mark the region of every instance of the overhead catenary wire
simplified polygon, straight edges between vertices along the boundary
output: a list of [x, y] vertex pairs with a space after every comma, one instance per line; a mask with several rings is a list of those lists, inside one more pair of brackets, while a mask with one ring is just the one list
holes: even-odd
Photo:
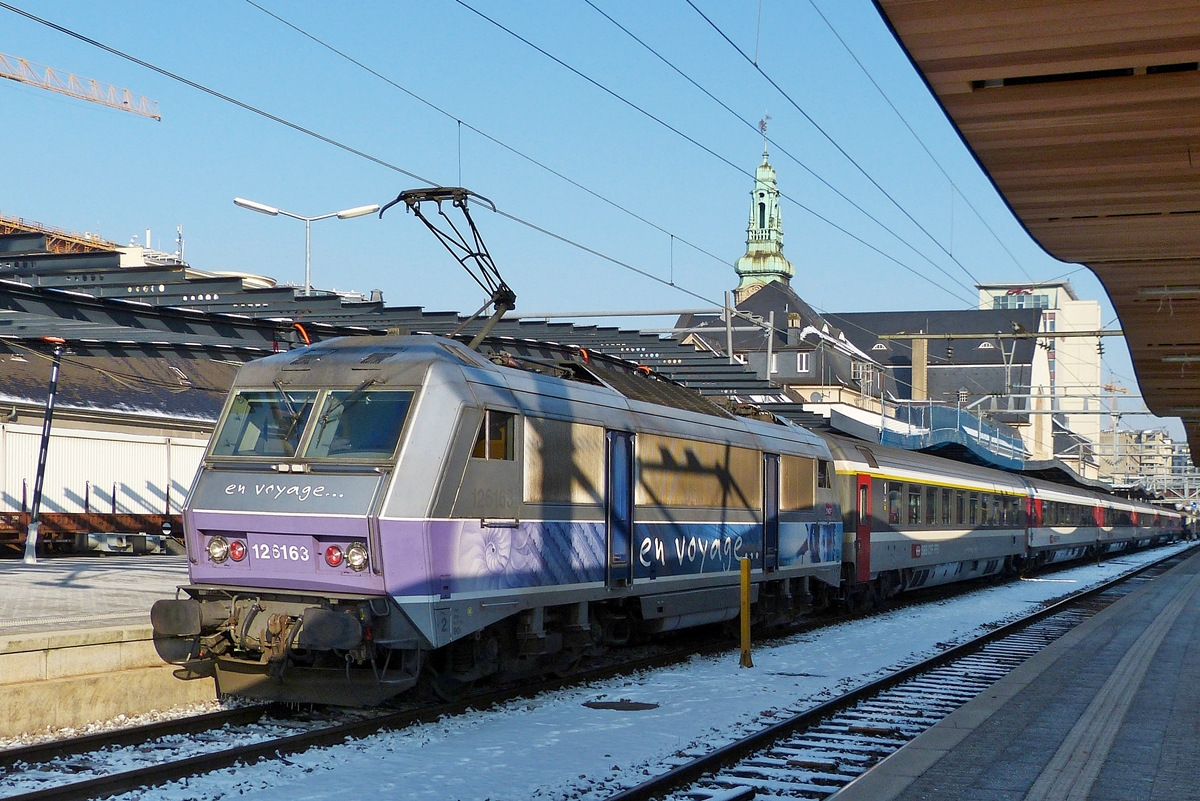
[[589, 6], [697, 89], [717, 104], [744, 125], [757, 132], [778, 151], [800, 167], [816, 180], [836, 194], [869, 219], [878, 225], [948, 278], [969, 292], [971, 289], [915, 246], [822, 176], [774, 139], [768, 136], [763, 129], [752, 121], [745, 118], [693, 78], [614, 18], [595, 4], [592, 0], [583, 0]]
[[[407, 170], [289, 121], [130, 55], [69, 29], [20, 9], [0, 0], [0, 8], [12, 11], [33, 21], [158, 73], [217, 98], [356, 155], [386, 168], [416, 179], [430, 186], [439, 185]], [[655, 275], [563, 235], [558, 234], [518, 216], [498, 209], [494, 210], [498, 215], [573, 247], [710, 304], [720, 305], [718, 302]]]
[[[65, 27], [0, 0], [0, 7], [109, 53], [279, 124], [431, 186], [439, 184], [417, 174], [341, 142], [150, 63]], [[622, 267], [710, 303], [714, 301], [684, 288], [678, 284], [658, 277], [564, 236], [553, 234], [546, 229], [506, 212], [502, 216]], [[949, 290], [895, 258], [800, 203], [792, 200], [799, 206], [818, 218], [922, 279], [945, 291]], [[677, 130], [680, 135], [697, 145], [728, 165], [747, 175], [746, 171]], [[581, 73], [564, 64], [568, 69], [633, 107], [637, 107]], [[458, 0], [466, 8], [498, 25], [487, 17]], [[648, 113], [638, 109], [662, 124], [667, 125]], [[563, 63], [547, 53], [548, 57]]]
[[91, 38], [5, 2], [0, 1], [0, 7], [123, 59], [262, 117], [325, 143], [431, 186], [436, 186], [436, 183], [415, 173], [300, 125], [150, 63]]
[[432, 110], [455, 122], [458, 127], [460, 179], [461, 185], [461, 129], [465, 128], [552, 175], [614, 208], [656, 230], [673, 238], [724, 265], [729, 264], [726, 260], [678, 234], [666, 229], [640, 214], [573, 179], [534, 157], [503, 141], [416, 93], [344, 51], [252, 0], [245, 0], [250, 5], [313, 42], [360, 68]]
[[948, 256], [953, 260], [974, 283], [979, 283], [978, 279], [935, 237], [910, 213], [864, 168], [806, 111], [772, 78], [731, 39], [728, 35], [697, 7], [692, 0], [685, 0], [710, 26], [770, 84], [831, 144], [872, 184], [900, 211]]
[[[507, 34], [533, 49], [616, 100], [663, 127], [745, 176], [755, 179], [753, 174], [676, 127], [574, 67], [510, 28], [475, 8], [463, 0], [454, 0], [460, 5]], [[975, 301], [955, 294], [952, 290], [920, 272], [786, 193], [781, 191], [780, 195], [811, 215], [935, 287], [973, 306]]]
[[810, 4], [887, 104], [904, 125], [939, 170], [975, 215], [1023, 274], [1031, 281], [1035, 280], [1025, 267], [1016, 257], [970, 200], [957, 186], [954, 180], [887, 94], [817, 4], [815, 0], [809, 0]]

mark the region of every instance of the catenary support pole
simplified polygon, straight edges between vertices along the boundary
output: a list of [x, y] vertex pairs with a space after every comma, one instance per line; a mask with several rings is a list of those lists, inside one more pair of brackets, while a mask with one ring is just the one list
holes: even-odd
[[47, 340], [55, 343], [49, 388], [40, 442], [39, 453], [30, 518], [28, 527], [23, 560], [25, 564], [37, 564], [36, 551], [38, 535], [40, 504], [42, 497], [48, 448], [64, 342], [60, 339], [51, 339]]
[[740, 667], [748, 668], [753, 667], [751, 655], [751, 638], [750, 607], [751, 585], [751, 560], [747, 556], [740, 559], [741, 574], [740, 603], [741, 653], [740, 662]]
[[731, 365], [735, 362], [735, 358], [733, 348], [733, 333], [732, 326], [733, 310], [730, 292], [725, 291], [725, 304], [724, 313], [726, 332], [727, 356], [728, 361]]

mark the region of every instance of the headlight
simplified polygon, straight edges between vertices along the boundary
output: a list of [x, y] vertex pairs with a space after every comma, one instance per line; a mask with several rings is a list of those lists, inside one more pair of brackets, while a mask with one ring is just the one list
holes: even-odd
[[368, 553], [364, 544], [360, 542], [353, 542], [347, 547], [346, 554], [346, 563], [355, 571], [364, 571], [368, 565]]
[[211, 560], [216, 563], [222, 563], [226, 561], [229, 555], [229, 545], [225, 538], [219, 536], [215, 536], [209, 540], [207, 547], [207, 551]]

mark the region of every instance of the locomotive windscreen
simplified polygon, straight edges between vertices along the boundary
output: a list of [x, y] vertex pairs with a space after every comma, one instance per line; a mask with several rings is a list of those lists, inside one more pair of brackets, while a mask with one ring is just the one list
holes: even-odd
[[318, 393], [309, 391], [240, 391], [234, 396], [228, 413], [215, 439], [212, 454], [220, 456], [272, 456], [293, 457]]
[[389, 458], [394, 452], [413, 398], [413, 391], [366, 391], [330, 391], [317, 418], [314, 434], [303, 455], [308, 458]]

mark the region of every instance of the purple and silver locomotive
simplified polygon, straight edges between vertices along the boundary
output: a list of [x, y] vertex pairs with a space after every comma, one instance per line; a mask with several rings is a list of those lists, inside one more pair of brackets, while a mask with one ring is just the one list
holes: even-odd
[[728, 620], [737, 615], [739, 560], [751, 558], [758, 619], [786, 619], [808, 606], [810, 598], [836, 596], [842, 572], [843, 524], [830, 449], [821, 438], [795, 425], [734, 415], [693, 392], [634, 365], [574, 348], [494, 338], [478, 353], [453, 340], [429, 335], [336, 339], [246, 364], [239, 372], [185, 507], [185, 531], [190, 581], [179, 598], [156, 603], [151, 614], [161, 655], [195, 675], [215, 675], [220, 692], [263, 699], [365, 705], [378, 703], [422, 683], [448, 697], [477, 679], [562, 670], [597, 648], [668, 630]]

